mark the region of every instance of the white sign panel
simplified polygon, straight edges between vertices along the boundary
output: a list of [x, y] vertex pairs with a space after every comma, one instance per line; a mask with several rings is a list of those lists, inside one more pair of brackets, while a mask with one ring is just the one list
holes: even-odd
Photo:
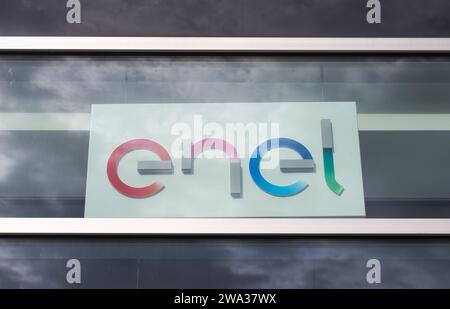
[[365, 216], [356, 109], [355, 102], [317, 102], [313, 103], [235, 103], [213, 104], [152, 104], [92, 105], [85, 216], [105, 218], [186, 217], [324, 217]]

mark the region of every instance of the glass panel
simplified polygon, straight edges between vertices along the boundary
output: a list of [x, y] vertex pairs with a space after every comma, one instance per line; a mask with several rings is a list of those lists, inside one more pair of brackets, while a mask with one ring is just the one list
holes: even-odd
[[[349, 288], [450, 288], [450, 273], [442, 270], [450, 268], [450, 241], [442, 239], [388, 239], [272, 239], [158, 239], [154, 238], [124, 239], [103, 239], [46, 238], [42, 239], [11, 238], [0, 240], [0, 288], [196, 288]], [[378, 283], [367, 279], [367, 275], [375, 266], [380, 275]], [[74, 280], [78, 274], [80, 279], [80, 285]]]
[[2, 0], [0, 4], [0, 35], [5, 36], [121, 36], [165, 37], [329, 37], [450, 37], [450, 30], [447, 12], [450, 8], [448, 0], [428, 0], [425, 7], [422, 0], [408, 0], [408, 5], [402, 0], [383, 1], [381, 8], [381, 23], [375, 25], [367, 22], [366, 15], [372, 10], [366, 7], [367, 2], [355, 4], [355, 0], [326, 0], [305, 2], [294, 0], [156, 0], [149, 1], [139, 0], [108, 0], [107, 4], [102, 0], [90, 0], [88, 4], [81, 4], [81, 23], [74, 25], [66, 21], [66, 15], [70, 10], [58, 0], [22, 1], [14, 0]]
[[[89, 116], [91, 104], [166, 103], [200, 103], [219, 102], [224, 104], [234, 102], [293, 102], [356, 101], [359, 116], [361, 157], [367, 218], [450, 218], [450, 212], [450, 59], [446, 56], [292, 56], [101, 56], [4, 56], [0, 60], [0, 217], [83, 217], [89, 136]], [[407, 130], [400, 125], [401, 117], [415, 115], [414, 121], [406, 122]], [[368, 124], [367, 116], [376, 116], [376, 122]], [[390, 116], [399, 117], [391, 121]]]

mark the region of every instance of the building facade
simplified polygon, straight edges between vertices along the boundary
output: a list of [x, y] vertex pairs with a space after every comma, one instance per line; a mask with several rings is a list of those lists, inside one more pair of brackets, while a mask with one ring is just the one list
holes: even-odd
[[[450, 23], [447, 14], [450, 4], [445, 0], [419, 1], [381, 1], [323, 0], [319, 1], [265, 0], [63, 1], [47, 0], [32, 4], [28, 1], [5, 1], [0, 4], [0, 232], [0, 288], [446, 288], [450, 287], [450, 242]], [[263, 170], [264, 153], [280, 148], [279, 159], [273, 167]], [[228, 125], [243, 124], [245, 135], [231, 139], [226, 134]], [[258, 141], [242, 152], [238, 145], [250, 141], [252, 124]], [[199, 122], [201, 139], [194, 133]], [[227, 154], [222, 159], [206, 155]]]

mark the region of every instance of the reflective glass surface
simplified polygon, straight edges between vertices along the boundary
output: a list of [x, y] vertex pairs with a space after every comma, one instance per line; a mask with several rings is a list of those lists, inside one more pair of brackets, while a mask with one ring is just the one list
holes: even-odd
[[[0, 288], [211, 288], [270, 288], [274, 289], [293, 288], [450, 288], [450, 253], [450, 241], [441, 239], [321, 239], [317, 238], [305, 239], [191, 239], [105, 238], [99, 239], [53, 238], [10, 238], [0, 240]], [[374, 268], [377, 274], [373, 276]]]
[[359, 118], [359, 132], [366, 211], [368, 218], [450, 218], [450, 58], [446, 56], [352, 56], [348, 55], [300, 56], [289, 55], [281, 56], [162, 56], [144, 55], [90, 56], [42, 55], [36, 56], [2, 55], [0, 62], [0, 217], [83, 217], [89, 137], [89, 113], [93, 104], [164, 103], [223, 103], [223, 109], [229, 102], [297, 102], [356, 101]]
[[372, 24], [367, 22], [366, 15], [372, 12], [372, 2], [356, 0], [331, 0], [309, 1], [287, 0], [109, 0], [91, 0], [87, 3], [82, 3], [80, 23], [75, 25], [66, 21], [66, 15], [72, 13], [73, 3], [68, 8], [58, 0], [42, 0], [38, 1], [20, 0], [3, 0], [0, 4], [0, 36], [102, 36], [193, 37], [395, 37], [450, 37], [450, 27], [447, 13], [450, 7], [448, 0], [428, 0], [425, 6], [422, 0], [409, 0], [407, 5], [404, 0], [392, 0], [381, 2], [381, 24]]

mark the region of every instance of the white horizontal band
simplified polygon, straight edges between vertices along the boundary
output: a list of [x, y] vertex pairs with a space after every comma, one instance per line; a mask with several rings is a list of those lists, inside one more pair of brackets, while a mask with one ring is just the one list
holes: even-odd
[[90, 113], [0, 113], [0, 131], [90, 131]]
[[358, 114], [358, 127], [360, 131], [450, 131], [450, 114]]
[[192, 219], [188, 218], [166, 219], [119, 219], [55, 218], [0, 218], [0, 235], [47, 235], [62, 234], [73, 235], [80, 234], [87, 235], [115, 234], [184, 235], [234, 235], [330, 235], [439, 235], [450, 235], [450, 219], [325, 219], [302, 219], [298, 218], [286, 219], [277, 219], [273, 218], [267, 219], [254, 218], [250, 219]]
[[[90, 114], [86, 113], [0, 113], [0, 131], [89, 131], [90, 127]], [[360, 131], [450, 131], [450, 114], [358, 114], [358, 126]]]
[[248, 51], [265, 52], [314, 52], [319, 51], [342, 52], [439, 52], [450, 51], [450, 38], [444, 38], [278, 38], [260, 38], [252, 37], [248, 38], [240, 37], [233, 38], [227, 37], [52, 37], [22, 36], [16, 37], [10, 36], [8, 37], [0, 37], [0, 50], [7, 51], [211, 51], [244, 52]]

